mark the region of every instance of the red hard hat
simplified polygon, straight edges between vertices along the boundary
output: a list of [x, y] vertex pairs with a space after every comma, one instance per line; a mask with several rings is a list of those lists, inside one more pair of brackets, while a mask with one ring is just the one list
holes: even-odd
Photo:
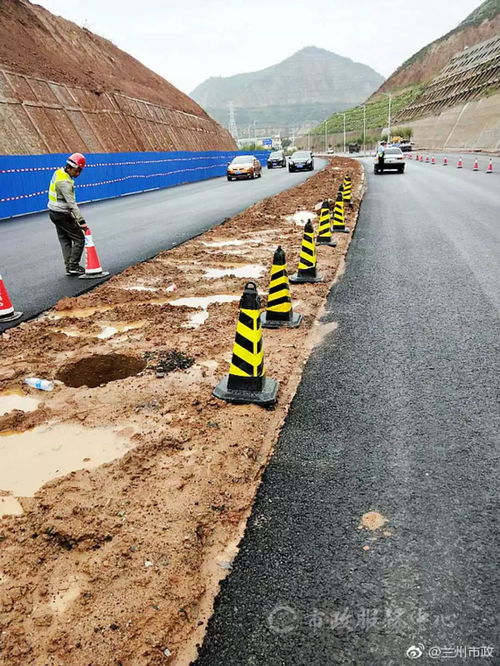
[[86, 158], [80, 153], [74, 153], [69, 156], [66, 163], [71, 167], [83, 169], [86, 165]]

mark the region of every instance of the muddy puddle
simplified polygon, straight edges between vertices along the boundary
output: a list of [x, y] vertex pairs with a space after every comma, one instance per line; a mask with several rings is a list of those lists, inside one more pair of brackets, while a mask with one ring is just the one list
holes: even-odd
[[231, 294], [218, 294], [201, 297], [185, 297], [170, 301], [170, 305], [177, 306], [183, 306], [199, 310], [191, 315], [188, 321], [181, 325], [185, 328], [197, 328], [205, 323], [209, 316], [208, 307], [213, 304], [218, 303], [224, 303], [238, 301], [241, 295]]
[[[0, 440], [0, 489], [12, 492], [14, 496], [31, 496], [47, 481], [79, 469], [91, 469], [121, 456], [133, 446], [128, 438], [118, 435], [114, 428], [88, 428], [75, 424], [59, 424], [50, 426], [41, 426], [25, 432], [11, 435]], [[8, 500], [8, 496], [2, 496], [2, 500]]]
[[259, 237], [255, 237], [242, 240], [238, 239], [221, 241], [205, 242], [203, 240], [202, 244], [206, 247], [213, 248], [218, 248], [234, 246], [242, 246], [246, 245], [250, 243], [255, 244], [259, 244], [265, 241]]
[[250, 264], [242, 266], [222, 269], [216, 268], [205, 269], [204, 277], [210, 279], [232, 276], [240, 278], [261, 278], [265, 270], [265, 266], [258, 264]]
[[17, 498], [11, 495], [0, 496], [0, 517], [10, 515], [22, 515], [23, 509], [20, 503]]
[[22, 390], [18, 389], [12, 389], [1, 393], [0, 394], [0, 416], [4, 415], [13, 410], [20, 410], [24, 412], [28, 412], [35, 411], [38, 407], [40, 401], [30, 396], [24, 394]]
[[318, 215], [314, 212], [305, 210], [303, 211], [298, 211], [292, 215], [285, 216], [286, 221], [294, 223], [298, 226], [304, 226], [308, 220], [314, 220]]

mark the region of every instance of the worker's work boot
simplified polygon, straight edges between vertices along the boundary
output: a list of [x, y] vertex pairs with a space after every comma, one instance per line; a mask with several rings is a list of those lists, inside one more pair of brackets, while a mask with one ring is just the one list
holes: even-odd
[[68, 266], [66, 272], [66, 274], [71, 276], [76, 275], [81, 275], [85, 273], [85, 268], [79, 265], [75, 266]]

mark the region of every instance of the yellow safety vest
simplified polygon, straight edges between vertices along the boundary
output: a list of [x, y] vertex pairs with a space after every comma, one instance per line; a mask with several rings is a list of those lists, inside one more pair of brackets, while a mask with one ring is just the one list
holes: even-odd
[[54, 173], [50, 182], [49, 189], [49, 202], [57, 203], [58, 199], [57, 200], [56, 184], [58, 181], [67, 180], [71, 181], [72, 185], [75, 182], [63, 168], [58, 168]]

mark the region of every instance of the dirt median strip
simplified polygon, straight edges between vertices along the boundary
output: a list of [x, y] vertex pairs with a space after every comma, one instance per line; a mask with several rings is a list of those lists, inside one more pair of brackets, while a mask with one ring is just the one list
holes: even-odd
[[[305, 317], [300, 328], [263, 331], [267, 375], [281, 382], [276, 408], [226, 404], [211, 396], [213, 388], [228, 369], [238, 314], [238, 302], [247, 278], [256, 280], [264, 305], [273, 253], [279, 243], [285, 249], [289, 274], [296, 270], [302, 237], [301, 221], [325, 198], [334, 199], [343, 176], [349, 172], [353, 180], [353, 208], [346, 208], [346, 225], [354, 228], [364, 187], [363, 167], [355, 160], [336, 158], [327, 168], [295, 188], [261, 202], [196, 239], [127, 270], [83, 296], [61, 300], [53, 310], [2, 335], [0, 385], [11, 400], [13, 389], [41, 400], [33, 411], [13, 410], [0, 417], [0, 457], [9, 460], [9, 468], [0, 478], [0, 495], [19, 501], [25, 513], [0, 518], [1, 656], [10, 664], [187, 664], [196, 656], [221, 578], [228, 573], [253, 502], [254, 496], [312, 347], [332, 326], [323, 326], [316, 320], [345, 255], [352, 235], [336, 234], [337, 248], [318, 246], [318, 265], [326, 280], [323, 284], [292, 285], [293, 307]], [[25, 376], [61, 379], [51, 394], [21, 388]], [[9, 501], [12, 513], [19, 513], [19, 505]]]

